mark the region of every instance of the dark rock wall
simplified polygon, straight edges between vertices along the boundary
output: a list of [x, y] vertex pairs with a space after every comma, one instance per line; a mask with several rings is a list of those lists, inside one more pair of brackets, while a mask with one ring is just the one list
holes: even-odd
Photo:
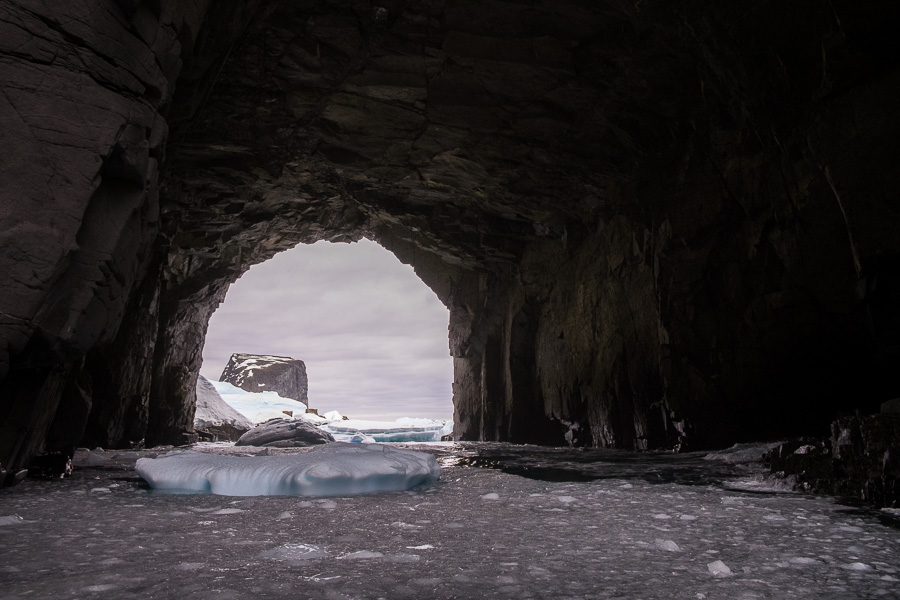
[[0, 129], [5, 149], [0, 187], [0, 273], [8, 274], [0, 305], [0, 463], [13, 466], [44, 447], [57, 405], [80, 414], [90, 401], [85, 437], [107, 446], [182, 440], [191, 435], [195, 387], [206, 323], [232, 282], [250, 266], [298, 243], [374, 238], [413, 267], [451, 309], [449, 340], [455, 366], [455, 432], [459, 437], [645, 448], [717, 444], [825, 425], [842, 408], [867, 410], [899, 392], [891, 370], [898, 358], [900, 268], [898, 139], [898, 6], [892, 2], [772, 3], [559, 2], [527, 5], [499, 1], [371, 3], [350, 1], [144, 2], [135, 0], [82, 5], [2, 2]]
[[0, 24], [0, 139], [4, 148], [0, 184], [0, 271], [5, 279], [0, 310], [0, 462], [15, 465], [42, 448], [48, 425], [71, 379], [83, 379], [84, 355], [111, 342], [119, 330], [132, 289], [143, 276], [159, 224], [159, 166], [166, 140], [166, 113], [180, 65], [180, 44], [175, 34], [187, 18], [175, 3], [156, 3], [156, 12], [138, 3], [108, 1], [85, 3], [2, 2]]

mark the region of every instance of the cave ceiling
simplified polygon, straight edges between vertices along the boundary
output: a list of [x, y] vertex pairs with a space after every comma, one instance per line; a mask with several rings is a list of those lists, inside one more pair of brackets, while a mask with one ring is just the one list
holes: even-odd
[[[684, 41], [667, 34], [666, 22], [640, 32], [633, 7], [550, 4], [540, 7], [509, 3], [490, 3], [487, 18], [478, 18], [485, 5], [446, 6], [428, 3], [375, 7], [365, 3], [280, 2], [263, 10], [212, 76], [215, 80], [204, 107], [185, 124], [172, 123], [172, 155], [166, 212], [172, 245], [186, 251], [243, 242], [259, 247], [254, 238], [278, 245], [363, 235], [407, 241], [449, 263], [484, 270], [491, 262], [518, 262], [525, 243], [541, 239], [560, 240], [591, 225], [605, 213], [647, 210], [627, 205], [614, 190], [630, 185], [642, 157], [654, 155], [690, 120], [680, 109], [703, 101], [693, 65], [676, 63], [673, 50]], [[676, 105], [666, 105], [658, 89], [684, 86]]]

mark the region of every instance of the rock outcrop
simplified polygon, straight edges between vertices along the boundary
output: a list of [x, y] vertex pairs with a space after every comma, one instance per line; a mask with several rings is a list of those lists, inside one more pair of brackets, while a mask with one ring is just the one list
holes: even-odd
[[775, 474], [785, 479], [799, 490], [835, 495], [853, 501], [888, 507], [900, 507], [900, 413], [883, 413], [866, 416], [843, 417], [832, 423], [830, 438], [796, 440], [782, 445], [768, 453], [764, 459]]
[[454, 362], [454, 431], [457, 438], [634, 448], [715, 446], [756, 437], [814, 432], [841, 412], [870, 411], [900, 392], [894, 372], [900, 358], [900, 224], [899, 113], [895, 108], [900, 82], [900, 8], [895, 1], [770, 3], [560, 2], [388, 2], [376, 7], [356, 0], [279, 1], [101, 0], [90, 4], [4, 2], [0, 18], [0, 118], [4, 157], [0, 186], [0, 273], [8, 274], [0, 295], [0, 468], [13, 473], [51, 444], [55, 419], [66, 431], [57, 444], [68, 447], [81, 430], [87, 443], [111, 447], [192, 440], [199, 355], [209, 318], [233, 281], [251, 266], [299, 243], [373, 238], [410, 265], [450, 309], [449, 343]]
[[194, 428], [202, 439], [213, 441], [236, 441], [245, 433], [253, 428], [253, 424], [249, 419], [227, 404], [212, 384], [203, 376], [199, 374], [197, 382], [196, 407], [194, 423]]
[[246, 354], [233, 354], [221, 375], [219, 380], [233, 385], [250, 392], [259, 392], [270, 391], [275, 392], [282, 397], [296, 400], [304, 405], [308, 405], [308, 379], [305, 364], [302, 360], [278, 356]]
[[293, 447], [303, 447], [327, 443], [336, 441], [329, 432], [323, 430], [309, 422], [301, 420], [277, 419], [272, 419], [255, 427], [240, 437], [236, 442], [235, 446], [260, 446], [288, 448]]

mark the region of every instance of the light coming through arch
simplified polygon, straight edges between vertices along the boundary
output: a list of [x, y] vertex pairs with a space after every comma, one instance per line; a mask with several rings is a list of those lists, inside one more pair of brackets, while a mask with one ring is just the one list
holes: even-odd
[[305, 361], [309, 378], [309, 406], [323, 413], [334, 409], [353, 418], [392, 420], [402, 416], [452, 419], [451, 391], [453, 375], [447, 340], [448, 311], [411, 268], [372, 241], [364, 239], [354, 244], [332, 244], [325, 242], [298, 246], [252, 268], [229, 289], [226, 299], [211, 318], [203, 354], [202, 375], [217, 381], [232, 352], [289, 356]]

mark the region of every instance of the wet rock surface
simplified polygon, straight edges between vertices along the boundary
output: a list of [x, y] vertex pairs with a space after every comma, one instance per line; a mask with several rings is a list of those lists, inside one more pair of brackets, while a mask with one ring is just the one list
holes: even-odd
[[[296, 400], [304, 405], [308, 404], [308, 379], [305, 364], [302, 360], [279, 356], [244, 354], [232, 354], [218, 381], [224, 381], [250, 392], [272, 391], [283, 397]], [[303, 410], [305, 406], [298, 409]]]
[[900, 392], [894, 372], [900, 355], [900, 239], [896, 234], [900, 113], [896, 112], [899, 10], [896, 2], [803, 1], [790, 8], [760, 0], [741, 5], [649, 2], [409, 2], [376, 7], [353, 0], [207, 2], [203, 1], [103, 2], [89, 4], [4, 2], [0, 20], [0, 134], [7, 153], [0, 183], [0, 271], [9, 275], [0, 297], [0, 465], [15, 471], [44, 449], [58, 409], [92, 445], [181, 443], [192, 438], [200, 350], [208, 321], [230, 286], [247, 268], [299, 243], [373, 238], [409, 264], [451, 310], [449, 340], [454, 362], [454, 435], [459, 438], [644, 449], [724, 446], [740, 440], [815, 432], [841, 411], [869, 411]]
[[[149, 493], [128, 467], [137, 460], [113, 451], [78, 452], [72, 480], [28, 482], [0, 492], [0, 581], [6, 594], [22, 597], [79, 598], [95, 595], [114, 600], [138, 595], [165, 598], [253, 597], [262, 599], [405, 598], [647, 598], [748, 597], [832, 600], [893, 597], [900, 577], [900, 530], [893, 513], [866, 511], [835, 505], [831, 500], [772, 490], [741, 491], [736, 484], [752, 481], [739, 475], [689, 484], [678, 479], [654, 483], [634, 474], [641, 469], [632, 453], [607, 454], [611, 477], [588, 482], [550, 481], [515, 476], [498, 470], [455, 465], [453, 460], [461, 455], [522, 453], [499, 444], [452, 447], [418, 446], [439, 456], [445, 475], [433, 486], [407, 492], [347, 498], [235, 497]], [[241, 452], [222, 445], [199, 444], [197, 450], [212, 452]], [[552, 469], [554, 458], [534, 456], [531, 460]], [[107, 466], [87, 467], [86, 459], [107, 459]], [[697, 455], [694, 473], [704, 465], [720, 468]], [[564, 462], [581, 454], [565, 450], [558, 458]], [[279, 453], [304, 451], [271, 449]]]
[[301, 420], [273, 419], [256, 426], [244, 434], [235, 442], [235, 446], [262, 446], [288, 448], [295, 447], [303, 447], [327, 443], [336, 441], [332, 435], [309, 422]]

